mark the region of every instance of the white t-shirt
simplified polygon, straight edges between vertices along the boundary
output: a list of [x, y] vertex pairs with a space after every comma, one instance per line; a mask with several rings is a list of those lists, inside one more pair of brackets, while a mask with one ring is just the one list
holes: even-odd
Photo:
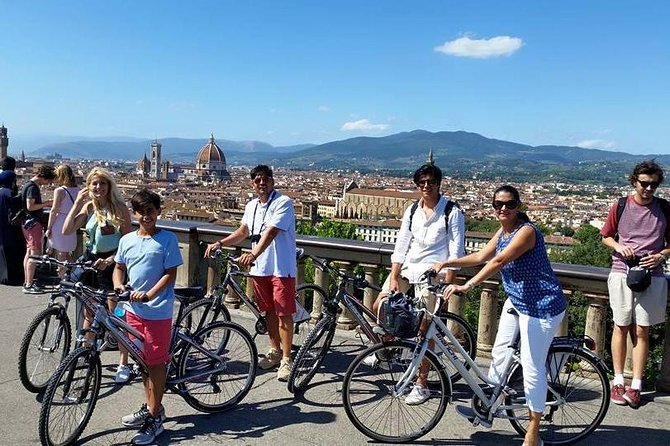
[[247, 226], [251, 235], [262, 234], [270, 227], [274, 227], [280, 230], [269, 246], [258, 256], [249, 273], [254, 276], [296, 277], [297, 273], [295, 224], [295, 212], [291, 199], [273, 189], [267, 203], [260, 203], [257, 197], [246, 205], [244, 214], [241, 223]]

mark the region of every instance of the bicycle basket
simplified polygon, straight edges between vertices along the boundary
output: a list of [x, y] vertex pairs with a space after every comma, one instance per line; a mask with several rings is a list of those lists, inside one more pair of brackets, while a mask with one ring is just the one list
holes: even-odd
[[399, 338], [411, 338], [416, 337], [421, 323], [421, 316], [423, 313], [418, 313], [411, 298], [401, 293], [397, 293], [390, 296], [382, 302], [383, 320], [384, 329], [390, 334]]

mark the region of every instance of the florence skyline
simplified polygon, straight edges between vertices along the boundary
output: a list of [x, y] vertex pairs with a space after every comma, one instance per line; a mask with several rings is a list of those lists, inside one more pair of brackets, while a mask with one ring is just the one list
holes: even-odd
[[663, 1], [644, 1], [633, 5], [570, 1], [555, 4], [478, 2], [478, 8], [454, 2], [421, 1], [411, 5], [398, 1], [359, 3], [345, 0], [334, 5], [297, 1], [281, 4], [265, 1], [247, 3], [202, 1], [183, 9], [183, 2], [141, 2], [86, 3], [76, 1], [23, 3], [1, 0], [4, 37], [13, 44], [4, 46], [0, 67], [0, 85], [4, 85], [0, 108], [0, 119], [16, 138], [37, 134], [153, 138], [169, 137], [198, 138], [212, 133], [224, 139], [265, 141], [276, 146], [334, 141], [359, 136], [382, 136], [415, 129], [475, 132], [493, 138], [533, 145], [556, 144], [638, 153], [670, 153], [665, 125], [670, 115], [670, 91], [666, 88], [670, 35], [665, 23], [670, 7]]

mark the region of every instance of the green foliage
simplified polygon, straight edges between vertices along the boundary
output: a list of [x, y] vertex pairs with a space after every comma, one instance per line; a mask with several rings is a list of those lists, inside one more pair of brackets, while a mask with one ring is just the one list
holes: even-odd
[[500, 228], [500, 224], [497, 220], [491, 219], [482, 219], [470, 218], [466, 216], [465, 221], [466, 231], [477, 232], [490, 233], [495, 232]]
[[540, 231], [544, 236], [549, 235], [553, 232], [551, 228], [548, 226], [542, 223], [534, 223], [535, 225]]
[[550, 259], [556, 262], [604, 267], [609, 267], [611, 264], [611, 252], [602, 242], [600, 234], [598, 229], [588, 224], [582, 226], [573, 234], [576, 243], [571, 249], [559, 252], [551, 253]]
[[296, 233], [303, 235], [312, 235], [322, 237], [339, 238], [353, 240], [359, 240], [363, 239], [356, 233], [356, 225], [346, 222], [336, 221], [328, 219], [323, 219], [322, 221], [315, 224], [311, 222], [299, 222], [296, 226]]

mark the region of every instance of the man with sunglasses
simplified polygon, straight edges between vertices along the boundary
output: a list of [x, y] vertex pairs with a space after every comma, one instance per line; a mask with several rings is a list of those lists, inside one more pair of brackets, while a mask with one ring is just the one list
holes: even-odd
[[250, 252], [240, 255], [239, 264], [251, 267], [250, 274], [253, 278], [253, 290], [259, 309], [266, 312], [267, 327], [271, 345], [269, 352], [258, 362], [261, 369], [268, 370], [278, 366], [277, 379], [286, 382], [291, 369], [291, 348], [293, 340], [293, 314], [296, 310], [295, 303], [295, 278], [297, 273], [295, 219], [295, 213], [291, 199], [274, 189], [273, 171], [267, 165], [259, 165], [250, 170], [251, 186], [259, 197], [247, 203], [240, 227], [227, 237], [207, 246], [205, 257], [209, 256], [210, 252], [223, 246], [234, 246], [249, 238], [252, 246]]
[[[435, 263], [454, 259], [464, 255], [464, 239], [465, 233], [464, 214], [454, 205], [444, 221], [448, 201], [441, 193], [442, 170], [430, 162], [416, 170], [412, 178], [420, 194], [419, 201], [405, 210], [391, 260], [392, 265], [391, 270], [374, 305], [375, 312], [383, 299], [396, 292], [406, 292], [413, 286], [416, 297], [421, 296], [422, 285], [420, 278], [424, 272], [431, 268]], [[415, 405], [423, 403], [429, 397], [430, 392], [426, 385], [428, 369], [423, 366], [416, 384], [405, 400], [406, 404]], [[455, 279], [455, 270], [447, 270], [445, 280], [450, 283]], [[376, 358], [372, 356], [366, 359], [366, 364], [374, 365]], [[434, 305], [434, 301], [425, 303], [429, 306]]]
[[[608, 287], [614, 323], [611, 345], [614, 374], [611, 392], [611, 401], [619, 405], [628, 405], [636, 409], [640, 404], [640, 391], [643, 374], [649, 351], [649, 326], [665, 321], [667, 298], [667, 284], [662, 267], [670, 254], [670, 227], [663, 208], [668, 205], [654, 195], [663, 178], [663, 170], [655, 161], [645, 161], [635, 166], [629, 179], [636, 191], [625, 200], [623, 211], [619, 209], [619, 201], [615, 202], [601, 231], [603, 243], [613, 250], [611, 271], [608, 280]], [[642, 291], [633, 291], [627, 283], [628, 267], [633, 263], [638, 263], [640, 267], [651, 270], [652, 275], [650, 285]], [[633, 340], [633, 377], [629, 388], [625, 388], [623, 372], [627, 349], [627, 337], [630, 332]]]

